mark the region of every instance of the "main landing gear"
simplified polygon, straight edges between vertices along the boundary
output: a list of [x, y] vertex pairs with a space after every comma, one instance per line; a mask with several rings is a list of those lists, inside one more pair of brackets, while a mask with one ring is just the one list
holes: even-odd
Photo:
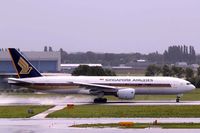
[[107, 101], [107, 99], [105, 98], [95, 98], [94, 101], [94, 103], [106, 103]]
[[102, 97], [104, 96], [104, 92], [100, 92], [97, 94], [97, 98], [94, 99], [94, 103], [106, 103], [107, 101], [107, 99]]

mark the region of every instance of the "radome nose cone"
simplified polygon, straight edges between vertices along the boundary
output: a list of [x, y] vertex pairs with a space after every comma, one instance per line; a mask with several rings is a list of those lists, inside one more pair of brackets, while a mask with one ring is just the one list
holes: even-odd
[[193, 85], [191, 85], [192, 90], [193, 89], [195, 89], [197, 88]]

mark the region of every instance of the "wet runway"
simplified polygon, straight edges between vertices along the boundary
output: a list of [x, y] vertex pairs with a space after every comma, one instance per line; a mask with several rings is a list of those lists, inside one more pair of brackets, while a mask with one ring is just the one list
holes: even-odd
[[[94, 133], [92, 132], [102, 133], [102, 130], [98, 128], [87, 128], [83, 130], [82, 128], [73, 128], [68, 126], [76, 124], [82, 124], [89, 123], [87, 124], [102, 123], [117, 123], [123, 121], [128, 121], [144, 123], [150, 123], [158, 119], [158, 122], [171, 123], [189, 122], [200, 123], [200, 118], [88, 118], [84, 118], [54, 119], [44, 118], [46, 114], [55, 110], [64, 108], [67, 104], [72, 103], [76, 105], [88, 104], [92, 104], [93, 98], [85, 96], [55, 96], [40, 97], [30, 96], [22, 96], [4, 95], [0, 95], [0, 106], [11, 105], [56, 105], [56, 107], [49, 110], [41, 114], [31, 118], [23, 119], [0, 119], [0, 132], [19, 133], [56, 133], [54, 132], [61, 133], [66, 133], [68, 130], [71, 133], [80, 133], [78, 132], [87, 133]], [[200, 101], [181, 101], [180, 103], [176, 103], [174, 100], [140, 101], [124, 101], [118, 100], [120, 101], [110, 101], [104, 105], [133, 105], [131, 106], [138, 105], [200, 105]], [[173, 133], [182, 132], [180, 133], [196, 132], [200, 132], [200, 129], [157, 129], [159, 128], [153, 129], [130, 129], [108, 128], [104, 128], [103, 130], [105, 133], [109, 132], [113, 132], [142, 133], [169, 133], [167, 132]]]
[[75, 128], [44, 128], [43, 126], [43, 128], [36, 126], [20, 126], [15, 127], [11, 126], [4, 126], [2, 129], [0, 126], [0, 132], [5, 133], [40, 133], [68, 133], [66, 132], [75, 133], [102, 133], [102, 131], [105, 133], [189, 133], [198, 133], [200, 130], [198, 129], [126, 129], [108, 128], [103, 128], [105, 129], [99, 128], [98, 129], [92, 128], [79, 129]]
[[[89, 96], [76, 95], [66, 96], [59, 95], [59, 96], [37, 96], [11, 95], [0, 95], [0, 106], [7, 105], [64, 105], [62, 106], [72, 103], [76, 105], [91, 104], [93, 104], [93, 97]], [[176, 103], [175, 100], [142, 100], [138, 101], [131, 100], [133, 101], [121, 100], [116, 100], [114, 101], [108, 101], [108, 103], [102, 105], [105, 105], [146, 105], [200, 105], [200, 101], [180, 101], [180, 103]]]
[[[81, 128], [76, 128], [68, 127], [75, 124], [79, 124], [88, 123], [90, 124], [98, 122], [99, 123], [116, 123], [122, 121], [144, 122], [151, 122], [156, 119], [154, 118], [92, 118], [88, 119], [82, 118], [83, 119], [75, 118], [70, 118], [68, 119], [0, 119], [0, 132], [4, 132], [15, 133], [52, 133], [56, 132], [59, 133], [63, 133], [69, 131], [71, 132], [69, 133], [76, 133], [80, 132], [85, 133], [102, 132], [102, 128], [84, 128], [84, 130]], [[156, 128], [136, 129], [129, 129], [109, 128], [103, 128], [104, 133], [110, 132], [114, 132], [141, 133], [166, 133], [164, 132], [169, 133], [168, 132], [172, 133], [179, 132], [183, 133], [194, 132], [199, 132], [200, 130], [200, 129], [162, 129]], [[186, 118], [182, 119], [171, 118], [171, 119], [166, 118], [162, 118], [157, 120], [160, 122], [169, 122], [174, 121], [174, 119], [178, 122], [182, 121], [189, 122], [193, 121], [200, 122], [200, 119], [190, 119]]]
[[3, 105], [67, 105], [69, 103], [73, 103], [77, 105], [82, 104], [88, 104], [92, 103], [93, 99], [93, 98], [89, 96], [75, 95], [66, 96], [62, 95], [42, 95], [38, 94], [34, 95], [15, 95], [3, 94], [1, 95], [0, 96], [0, 106]]

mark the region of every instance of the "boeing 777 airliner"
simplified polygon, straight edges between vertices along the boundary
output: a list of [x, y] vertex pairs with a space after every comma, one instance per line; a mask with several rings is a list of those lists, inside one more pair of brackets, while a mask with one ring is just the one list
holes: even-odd
[[196, 88], [191, 84], [191, 83], [183, 79], [176, 78], [172, 77], [158, 77], [122, 76], [42, 76], [38, 70], [19, 52], [14, 48], [9, 48], [9, 50], [13, 63], [18, 75], [18, 78], [8, 78], [8, 83], [15, 85], [28, 87], [41, 92], [45, 92], [69, 94], [69, 93], [74, 94], [85, 94], [94, 95], [98, 98], [93, 99], [95, 103], [103, 103], [107, 102], [107, 99], [102, 97], [109, 95], [117, 96], [119, 99], [124, 99], [128, 100], [130, 99], [134, 99], [135, 95], [150, 95], [163, 94], [161, 95], [172, 94], [177, 95], [176, 101], [179, 102], [180, 96], [182, 94], [190, 91]]

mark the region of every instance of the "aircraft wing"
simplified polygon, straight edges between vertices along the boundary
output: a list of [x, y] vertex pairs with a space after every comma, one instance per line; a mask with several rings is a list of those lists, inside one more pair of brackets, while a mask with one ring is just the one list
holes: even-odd
[[74, 84], [81, 86], [83, 86], [89, 89], [94, 90], [102, 91], [109, 92], [117, 92], [118, 88], [118, 87], [111, 86], [107, 85], [96, 84], [92, 83], [78, 82], [71, 82]]
[[105, 85], [97, 84], [90, 83], [78, 82], [73, 82], [71, 83], [76, 84], [81, 86], [92, 87], [96, 87], [103, 88], [106, 89], [104, 88], [111, 89], [116, 89], [116, 87], [112, 86]]

